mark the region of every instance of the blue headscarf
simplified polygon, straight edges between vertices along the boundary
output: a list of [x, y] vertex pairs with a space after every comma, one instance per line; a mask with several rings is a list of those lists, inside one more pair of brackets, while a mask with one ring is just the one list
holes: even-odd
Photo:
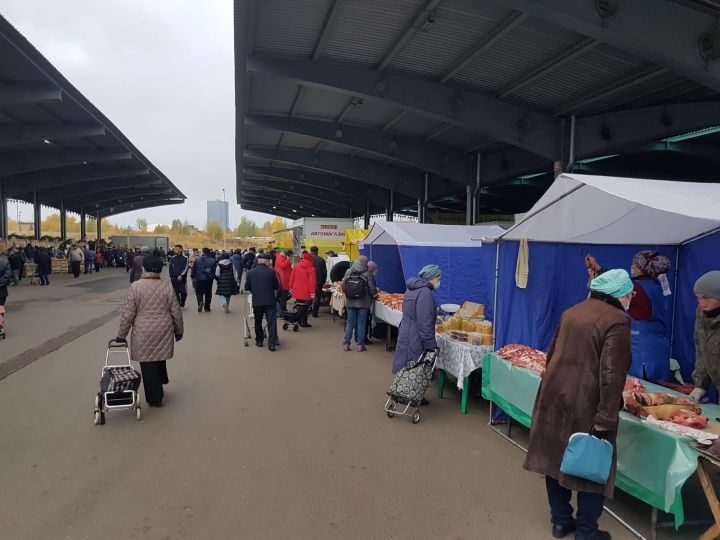
[[425, 279], [430, 280], [437, 277], [441, 275], [441, 270], [439, 266], [432, 264], [423, 267], [418, 274], [419, 277]]

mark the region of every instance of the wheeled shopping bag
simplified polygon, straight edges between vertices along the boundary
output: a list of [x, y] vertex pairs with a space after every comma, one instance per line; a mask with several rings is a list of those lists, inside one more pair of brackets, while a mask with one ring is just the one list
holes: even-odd
[[[387, 392], [388, 398], [385, 405], [385, 411], [390, 418], [399, 415], [410, 416], [414, 425], [420, 421], [421, 415], [419, 408], [431, 381], [438, 353], [437, 349], [430, 351], [424, 351], [417, 361], [408, 364], [396, 374], [390, 387]], [[397, 405], [404, 406], [401, 411]]]
[[95, 397], [94, 418], [94, 425], [100, 425], [105, 424], [105, 414], [110, 411], [126, 410], [134, 411], [138, 422], [142, 417], [140, 397], [138, 390], [141, 382], [141, 374], [132, 367], [129, 350], [127, 342], [108, 341], [105, 364], [101, 371], [100, 390]]

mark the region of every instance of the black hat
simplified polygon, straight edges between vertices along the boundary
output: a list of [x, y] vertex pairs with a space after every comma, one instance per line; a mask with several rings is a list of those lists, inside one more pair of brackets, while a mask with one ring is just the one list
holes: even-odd
[[163, 268], [163, 262], [160, 258], [153, 255], [145, 255], [142, 261], [143, 267], [145, 271], [155, 273], [161, 273]]
[[272, 259], [271, 255], [264, 253], [262, 253], [257, 256], [258, 260], [261, 259], [270, 260]]

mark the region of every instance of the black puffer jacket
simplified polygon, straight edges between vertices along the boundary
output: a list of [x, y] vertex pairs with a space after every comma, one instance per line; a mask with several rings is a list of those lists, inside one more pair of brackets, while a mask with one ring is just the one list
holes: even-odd
[[216, 275], [217, 282], [216, 295], [227, 296], [237, 295], [239, 292], [238, 278], [236, 270], [229, 259], [223, 259], [217, 264], [215, 276]]

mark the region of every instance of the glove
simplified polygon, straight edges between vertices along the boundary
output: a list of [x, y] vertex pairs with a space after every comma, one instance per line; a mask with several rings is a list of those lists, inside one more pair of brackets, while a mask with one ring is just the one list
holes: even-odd
[[178, 342], [183, 338], [183, 334], [175, 334], [175, 341]]
[[115, 342], [120, 343], [127, 343], [127, 339], [126, 338], [116, 337], [114, 340]]
[[689, 399], [695, 403], [699, 403], [706, 394], [706, 392], [704, 389], [696, 387], [689, 395]]

